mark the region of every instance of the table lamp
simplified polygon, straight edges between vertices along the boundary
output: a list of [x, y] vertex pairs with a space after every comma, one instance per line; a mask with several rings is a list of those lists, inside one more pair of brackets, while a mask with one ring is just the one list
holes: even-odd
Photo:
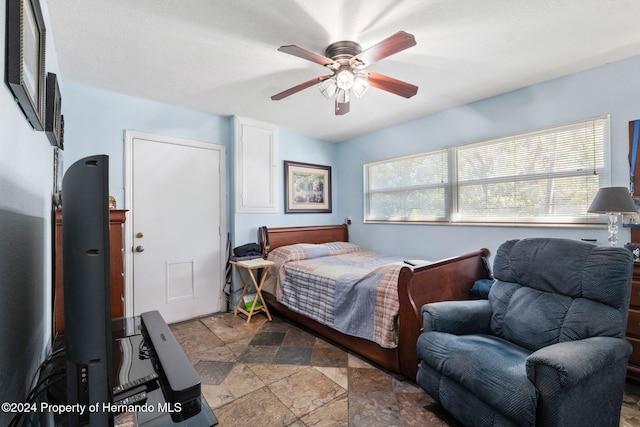
[[629, 190], [625, 187], [607, 187], [599, 189], [591, 204], [588, 209], [589, 213], [607, 214], [608, 218], [609, 244], [616, 247], [618, 241], [617, 234], [618, 230], [617, 221], [617, 217], [622, 214], [633, 214], [638, 212], [634, 202], [630, 195]]

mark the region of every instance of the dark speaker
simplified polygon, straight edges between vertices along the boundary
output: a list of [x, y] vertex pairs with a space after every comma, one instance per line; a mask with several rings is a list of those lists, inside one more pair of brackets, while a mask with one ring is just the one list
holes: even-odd
[[86, 410], [84, 414], [69, 413], [69, 425], [109, 426], [113, 424], [113, 418], [109, 411], [103, 411], [103, 404], [112, 402], [111, 332], [109, 228], [108, 155], [96, 155], [79, 160], [69, 167], [63, 179], [62, 204], [64, 297], [65, 344], [67, 363], [67, 400], [69, 404], [93, 405], [92, 411]]

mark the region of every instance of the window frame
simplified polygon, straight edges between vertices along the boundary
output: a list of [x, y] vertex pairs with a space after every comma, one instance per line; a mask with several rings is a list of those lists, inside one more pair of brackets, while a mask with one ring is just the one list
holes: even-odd
[[[597, 188], [609, 186], [611, 181], [611, 128], [609, 114], [535, 130], [469, 143], [452, 146], [404, 156], [371, 162], [363, 164], [363, 219], [365, 223], [375, 223], [452, 225], [521, 226], [582, 227], [603, 223], [602, 217], [586, 213], [590, 199], [584, 208], [584, 212], [571, 215], [564, 214], [552, 216], [532, 216], [520, 218], [516, 215], [508, 216], [491, 216], [473, 217], [460, 214], [461, 187], [472, 185], [472, 180], [459, 181], [459, 152], [472, 147], [497, 145], [510, 139], [515, 141], [545, 135], [559, 135], [564, 131], [592, 124], [595, 133], [596, 125], [602, 126], [602, 132], [598, 134], [601, 152], [595, 153], [593, 166], [590, 170], [560, 171], [533, 174], [513, 175], [505, 177], [487, 178], [479, 178], [475, 181], [486, 183], [496, 182], [509, 183], [519, 181], [534, 184], [537, 177], [549, 181], [565, 177], [584, 178], [586, 186], [590, 176], [597, 176]], [[430, 155], [447, 151], [448, 161], [448, 182], [415, 187], [444, 188], [445, 196], [444, 216], [421, 217], [413, 220], [408, 214], [391, 217], [372, 216], [370, 212], [372, 195], [391, 191], [398, 192], [406, 191], [412, 188], [397, 186], [393, 188], [376, 189], [372, 191], [370, 187], [370, 170], [377, 165]], [[599, 164], [596, 168], [596, 155]]]

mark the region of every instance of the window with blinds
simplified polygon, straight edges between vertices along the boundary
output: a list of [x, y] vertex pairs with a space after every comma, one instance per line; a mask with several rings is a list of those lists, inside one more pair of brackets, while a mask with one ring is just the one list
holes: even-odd
[[550, 224], [585, 223], [594, 222], [594, 216], [587, 214], [587, 208], [600, 186], [609, 186], [609, 117], [597, 118], [532, 132], [405, 157], [372, 163], [364, 164], [365, 194], [365, 221], [491, 223], [529, 224], [540, 223]]
[[449, 150], [442, 150], [365, 165], [366, 188], [368, 205], [366, 219], [370, 220], [393, 221], [440, 221], [448, 219], [451, 193], [449, 186]]

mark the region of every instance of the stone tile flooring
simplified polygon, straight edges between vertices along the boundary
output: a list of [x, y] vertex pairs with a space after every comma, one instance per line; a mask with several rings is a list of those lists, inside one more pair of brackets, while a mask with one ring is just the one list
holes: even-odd
[[[223, 427], [258, 425], [263, 427], [282, 426], [386, 426], [457, 426], [456, 421], [417, 386], [410, 381], [400, 381], [356, 356], [276, 316], [269, 322], [264, 315], [255, 316], [248, 325], [244, 316], [235, 316], [230, 313], [220, 313], [205, 318], [171, 325], [171, 329], [201, 376], [203, 394]], [[640, 426], [640, 383], [628, 383], [625, 391], [620, 426]]]

